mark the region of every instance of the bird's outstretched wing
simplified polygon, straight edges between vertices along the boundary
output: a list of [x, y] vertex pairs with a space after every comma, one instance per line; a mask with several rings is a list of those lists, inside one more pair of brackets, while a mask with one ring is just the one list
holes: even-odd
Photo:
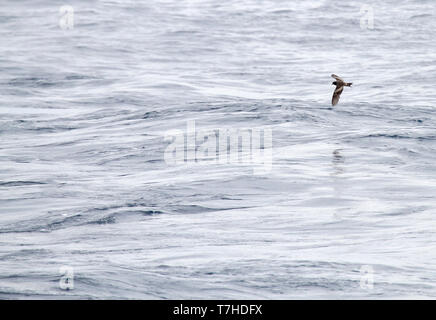
[[334, 106], [339, 102], [340, 96], [343, 91], [343, 85], [336, 87], [332, 97], [332, 105]]
[[338, 76], [334, 74], [332, 74], [331, 77], [332, 77], [338, 81], [343, 82], [345, 82], [343, 79]]

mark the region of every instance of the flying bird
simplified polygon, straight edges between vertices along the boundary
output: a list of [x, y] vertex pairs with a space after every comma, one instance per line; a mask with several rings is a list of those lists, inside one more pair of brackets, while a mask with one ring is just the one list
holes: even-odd
[[343, 91], [344, 87], [344, 86], [351, 87], [352, 83], [348, 83], [338, 76], [334, 74], [333, 74], [330, 76], [337, 80], [332, 83], [332, 84], [336, 86], [332, 98], [332, 105], [335, 106], [339, 101], [340, 96]]

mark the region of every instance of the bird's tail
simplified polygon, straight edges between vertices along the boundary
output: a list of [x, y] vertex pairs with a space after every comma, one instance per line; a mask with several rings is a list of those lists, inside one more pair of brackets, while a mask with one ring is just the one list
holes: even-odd
[[345, 86], [351, 87], [352, 85], [352, 83], [346, 83]]

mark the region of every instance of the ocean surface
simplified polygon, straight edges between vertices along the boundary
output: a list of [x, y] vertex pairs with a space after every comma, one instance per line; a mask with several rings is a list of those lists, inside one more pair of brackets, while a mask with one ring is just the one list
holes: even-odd
[[[3, 0], [0, 9], [0, 299], [371, 299], [436, 298], [436, 2], [419, 0], [390, 1], [157, 0], [140, 1], [124, 0], [58, 2], [46, 0], [24, 1]], [[176, 133], [186, 140], [194, 123], [196, 132], [262, 130], [264, 143], [271, 133], [272, 145], [257, 148], [271, 155], [270, 165], [257, 173], [255, 163], [189, 158], [189, 149], [175, 162], [165, 160]], [[333, 72], [354, 85], [345, 89], [337, 106], [331, 107]]]

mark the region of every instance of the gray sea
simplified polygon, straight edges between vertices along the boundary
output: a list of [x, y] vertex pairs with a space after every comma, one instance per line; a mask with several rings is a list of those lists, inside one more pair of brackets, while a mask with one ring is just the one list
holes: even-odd
[[[436, 299], [436, 121], [436, 3], [430, 0], [374, 1], [307, 0], [303, 1], [265, 0], [116, 0], [98, 1], [2, 0], [0, 8], [0, 299]], [[213, 150], [196, 159], [197, 139], [205, 132], [211, 147], [217, 132], [230, 132], [229, 138], [240, 142], [237, 157], [217, 162]], [[243, 133], [262, 132], [259, 145], [252, 143], [249, 151], [259, 151], [261, 161], [242, 161]], [[339, 104], [331, 107], [333, 73], [354, 84], [344, 89]], [[194, 154], [188, 138], [194, 132]], [[186, 141], [186, 151], [173, 148]]]

